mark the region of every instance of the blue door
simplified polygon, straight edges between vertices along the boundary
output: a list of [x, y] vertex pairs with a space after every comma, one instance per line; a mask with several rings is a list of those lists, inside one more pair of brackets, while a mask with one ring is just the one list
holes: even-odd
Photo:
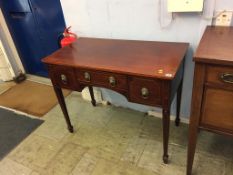
[[15, 43], [21, 59], [27, 73], [42, 76], [47, 76], [47, 72], [41, 60], [44, 57], [51, 54], [59, 48], [58, 40], [62, 33], [65, 27], [65, 23], [62, 10], [61, 5], [59, 0], [12, 0], [10, 1], [0, 1], [0, 4], [7, 23]]

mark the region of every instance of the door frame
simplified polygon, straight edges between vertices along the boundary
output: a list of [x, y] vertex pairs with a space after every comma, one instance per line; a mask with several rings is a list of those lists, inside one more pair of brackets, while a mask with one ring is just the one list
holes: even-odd
[[9, 65], [11, 65], [13, 71], [15, 76], [17, 76], [18, 73], [25, 73], [25, 70], [22, 63], [16, 48], [14, 42], [10, 33], [4, 17], [2, 11], [0, 7], [0, 33], [2, 44], [4, 48], [8, 59]]

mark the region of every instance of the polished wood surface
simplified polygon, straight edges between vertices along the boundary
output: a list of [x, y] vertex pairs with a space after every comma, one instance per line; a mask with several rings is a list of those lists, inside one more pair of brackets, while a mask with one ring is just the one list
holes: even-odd
[[225, 90], [217, 88], [207, 87], [206, 88], [204, 92], [203, 107], [201, 119], [201, 125], [209, 127], [216, 127], [220, 129], [225, 130], [233, 134], [233, 93], [230, 91]]
[[202, 102], [203, 96], [203, 89], [205, 77], [204, 75], [205, 73], [204, 65], [196, 63], [195, 66], [193, 90], [192, 96], [191, 115], [189, 129], [189, 139], [188, 148], [187, 167], [187, 175], [191, 175], [192, 173], [192, 168], [194, 157], [194, 155], [196, 147], [197, 137], [199, 126], [199, 121], [201, 113], [200, 109], [201, 109]]
[[197, 62], [204, 62], [216, 64], [227, 65], [233, 65], [233, 54], [232, 50], [233, 36], [233, 27], [226, 27], [212, 26], [208, 26], [205, 31], [205, 33], [202, 38], [199, 45], [197, 50], [194, 56], [194, 60]]
[[[78, 86], [75, 76], [75, 74], [73, 70], [68, 68], [64, 66], [50, 66], [48, 67], [49, 71], [49, 75], [54, 86], [69, 89], [76, 90]], [[62, 77], [63, 75], [63, 79]]]
[[232, 74], [232, 78], [233, 76], [233, 71], [232, 66], [220, 66], [212, 65], [208, 65], [206, 68], [206, 83], [210, 83], [216, 85], [214, 86], [218, 85], [224, 88], [227, 88], [232, 89], [233, 87], [233, 83], [228, 83], [224, 82], [223, 78], [222, 80], [222, 75], [225, 74]]
[[115, 91], [125, 96], [131, 102], [160, 107], [163, 109], [163, 147], [164, 151], [163, 158], [164, 163], [168, 163], [168, 148], [169, 136], [170, 114], [171, 104], [176, 93], [177, 93], [177, 108], [176, 125], [178, 126], [180, 121], [179, 116], [184, 68], [184, 57], [188, 47], [188, 43], [171, 43], [144, 41], [111, 40], [101, 39], [81, 38], [76, 43], [61, 49], [53, 54], [43, 59], [43, 62], [47, 64], [49, 74], [51, 79], [70, 132], [74, 132], [70, 121], [64, 100], [63, 94], [61, 92], [61, 88], [65, 88], [75, 90], [81, 92], [86, 85], [89, 89], [93, 106], [97, 105], [93, 93], [93, 86], [104, 87]]
[[94, 70], [109, 71], [119, 73], [149, 77], [158, 78], [169, 79], [173, 79], [176, 73], [185, 54], [188, 47], [188, 43], [178, 43], [143, 41], [115, 40], [107, 39], [79, 38], [77, 42], [60, 50], [59, 50], [43, 60], [44, 63], [51, 64], [71, 66], [94, 69]]
[[[129, 100], [134, 102], [144, 104], [154, 106], [152, 105], [162, 106], [162, 102], [161, 101], [162, 97], [161, 86], [161, 82], [158, 80], [147, 79], [137, 78], [133, 78], [130, 80], [129, 87], [130, 92], [129, 95]], [[148, 92], [147, 95], [143, 95], [143, 90], [147, 91]]]
[[233, 136], [233, 51], [233, 27], [207, 27], [195, 55], [195, 70], [192, 100], [191, 114], [189, 130], [188, 159], [187, 157], [187, 175], [191, 175], [198, 133], [200, 129], [212, 132], [229, 136]]
[[[93, 85], [105, 87], [111, 89], [118, 89], [127, 90], [127, 76], [121, 74], [105, 72], [101, 71], [95, 71], [84, 69], [80, 70], [77, 70], [76, 73], [78, 80], [85, 83], [89, 83]], [[117, 80], [116, 81], [115, 85], [112, 85], [111, 86], [109, 78], [112, 77], [113, 77]], [[90, 79], [88, 82], [85, 78], [85, 73], [89, 73], [90, 77]]]

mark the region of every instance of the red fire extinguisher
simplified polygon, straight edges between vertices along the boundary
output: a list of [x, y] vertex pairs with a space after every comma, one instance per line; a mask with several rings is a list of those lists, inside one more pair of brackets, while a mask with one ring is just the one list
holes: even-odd
[[64, 38], [62, 39], [61, 39], [60, 43], [61, 47], [64, 47], [76, 41], [78, 37], [77, 36], [75, 33], [70, 32], [71, 25], [70, 27], [69, 25], [69, 27], [65, 29], [63, 34]]

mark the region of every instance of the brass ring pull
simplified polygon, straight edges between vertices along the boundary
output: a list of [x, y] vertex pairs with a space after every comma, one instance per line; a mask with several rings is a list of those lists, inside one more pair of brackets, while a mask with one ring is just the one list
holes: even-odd
[[67, 84], [67, 79], [66, 75], [62, 74], [61, 75], [61, 79], [63, 84]]
[[228, 83], [229, 83], [233, 84], [233, 74], [229, 73], [225, 73], [221, 74], [221, 75], [220, 79], [221, 78], [223, 82]]
[[90, 74], [87, 72], [85, 72], [84, 75], [85, 80], [89, 82], [90, 82], [91, 78]]
[[149, 95], [149, 90], [147, 88], [143, 87], [141, 90], [141, 94], [143, 99], [148, 99]]
[[115, 77], [111, 76], [109, 78], [109, 84], [113, 87], [117, 86], [116, 85], [116, 81]]

